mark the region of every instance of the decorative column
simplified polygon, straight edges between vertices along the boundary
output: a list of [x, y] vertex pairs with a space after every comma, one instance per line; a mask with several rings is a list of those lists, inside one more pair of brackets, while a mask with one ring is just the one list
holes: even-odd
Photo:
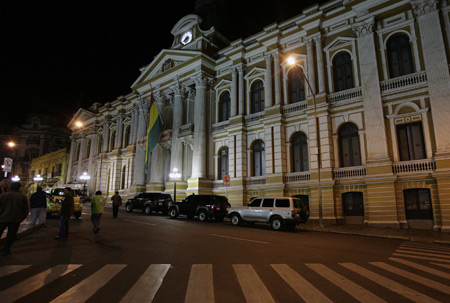
[[194, 128], [194, 146], [192, 164], [192, 178], [205, 178], [207, 174], [206, 170], [207, 152], [207, 126], [206, 122], [207, 117], [206, 106], [206, 97], [207, 79], [202, 76], [195, 79], [196, 89], [195, 106], [194, 119], [195, 123]]
[[323, 59], [322, 38], [323, 37], [319, 36], [314, 38], [314, 40], [316, 47], [317, 68], [318, 74], [318, 93], [321, 94], [325, 93], [325, 76]]
[[280, 105], [281, 103], [281, 81], [279, 57], [279, 53], [277, 52], [276, 52], [273, 54], [274, 66], [275, 94], [275, 105]]
[[310, 84], [312, 92], [309, 92], [315, 95], [316, 94], [315, 77], [314, 58], [313, 47], [313, 43], [311, 39], [309, 39], [305, 41], [305, 43], [307, 47], [307, 60], [308, 80]]
[[110, 123], [109, 119], [105, 119], [103, 125], [103, 139], [102, 152], [104, 153], [108, 152], [109, 146], [109, 138], [110, 128], [109, 130]]
[[449, 118], [450, 114], [449, 100], [450, 92], [450, 79], [449, 68], [442, 28], [441, 28], [439, 12], [437, 6], [439, 1], [435, 0], [412, 0], [411, 3], [419, 25], [423, 55], [428, 82], [428, 91], [433, 119], [435, 140], [437, 149], [436, 154], [437, 158], [441, 154], [450, 155], [450, 137], [447, 132], [450, 127], [450, 122]]
[[135, 165], [133, 186], [138, 187], [142, 189], [145, 184], [145, 155], [146, 149], [145, 142], [149, 104], [148, 100], [141, 99], [138, 105], [139, 109], [138, 124], [137, 130], [136, 147]]
[[237, 112], [237, 72], [236, 68], [232, 68], [231, 71], [232, 75], [231, 92], [230, 100], [231, 102], [231, 117], [232, 117], [236, 116]]
[[361, 69], [362, 89], [365, 122], [366, 136], [368, 140], [367, 144], [368, 162], [379, 161], [389, 161], [387, 142], [380, 87], [373, 30], [374, 21], [374, 17], [370, 17], [352, 26], [357, 36], [357, 41], [359, 45], [358, 50], [358, 55]]
[[124, 115], [123, 113], [119, 113], [117, 116], [117, 128], [115, 141], [114, 145], [114, 149], [118, 149], [122, 148], [123, 134], [123, 121]]
[[72, 136], [70, 137], [71, 141], [71, 145], [70, 149], [69, 160], [67, 169], [67, 173], [65, 182], [67, 183], [71, 183], [72, 181], [72, 179], [73, 163], [76, 156], [76, 151], [77, 143], [74, 136]]
[[174, 103], [173, 120], [172, 139], [171, 156], [170, 171], [171, 173], [175, 167], [180, 171], [182, 168], [182, 164], [183, 148], [182, 143], [178, 138], [180, 126], [183, 124], [183, 101], [182, 97], [183, 89], [179, 83], [172, 87], [174, 94]]
[[265, 107], [268, 108], [272, 106], [272, 74], [271, 59], [271, 55], [266, 55], [265, 58], [266, 63], [265, 78]]
[[244, 107], [245, 109], [244, 102], [244, 66], [240, 65], [242, 66], [238, 67], [239, 81], [239, 99], [238, 114], [240, 115], [244, 115]]
[[131, 126], [130, 141], [131, 142], [135, 143], [137, 140], [138, 119], [139, 115], [138, 108], [134, 107], [131, 112], [132, 118]]

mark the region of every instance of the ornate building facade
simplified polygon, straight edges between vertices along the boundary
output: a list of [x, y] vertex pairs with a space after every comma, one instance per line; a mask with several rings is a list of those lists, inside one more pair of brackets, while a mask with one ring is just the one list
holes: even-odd
[[[163, 49], [150, 64], [142, 68], [140, 77], [132, 84], [130, 93], [104, 105], [97, 104], [77, 112], [69, 126], [73, 130], [68, 171], [68, 183], [74, 181], [85, 171], [91, 176], [89, 187], [91, 191], [100, 189], [109, 196], [117, 189], [128, 196], [144, 190], [174, 192], [174, 182], [168, 176], [175, 167], [181, 172], [182, 178], [176, 182], [178, 199], [192, 193], [211, 193], [227, 195], [232, 205], [243, 205], [255, 196], [300, 196], [309, 200], [312, 219], [379, 226], [431, 228], [450, 232], [450, 120], [448, 115], [450, 90], [449, 56], [450, 30], [450, 0], [337, 0], [306, 8], [297, 16], [286, 21], [268, 25], [251, 37], [230, 41], [213, 29], [201, 30], [199, 16], [189, 15], [180, 20], [171, 31], [174, 41], [170, 49]], [[146, 125], [151, 94], [157, 99], [165, 128], [147, 166], [145, 162]], [[230, 187], [223, 187], [223, 175], [231, 176]], [[81, 128], [74, 125], [78, 120], [84, 124]]]

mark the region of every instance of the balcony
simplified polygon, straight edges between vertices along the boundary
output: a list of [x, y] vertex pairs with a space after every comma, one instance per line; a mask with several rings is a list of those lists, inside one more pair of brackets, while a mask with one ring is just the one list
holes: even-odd
[[191, 135], [192, 137], [194, 130], [194, 125], [192, 123], [188, 123], [190, 124], [187, 124], [180, 126], [179, 131], [179, 136], [187, 136]]
[[246, 117], [245, 115], [245, 123], [249, 123], [261, 120], [263, 117], [264, 119], [264, 111], [260, 112], [259, 112], [247, 115]]
[[416, 73], [407, 75], [384, 81], [383, 80], [380, 84], [382, 93], [383, 92], [400, 89], [402, 88], [418, 86], [418, 85], [427, 83], [427, 76], [425, 71], [424, 71]]
[[347, 167], [339, 168], [334, 171], [334, 175], [335, 179], [355, 178], [362, 177], [366, 176], [366, 168], [362, 166], [356, 166], [354, 167]]
[[285, 175], [285, 183], [296, 183], [301, 182], [310, 181], [311, 177], [311, 175], [309, 171], [302, 171], [304, 172], [299, 172], [289, 173]]
[[303, 110], [307, 108], [307, 101], [300, 101], [302, 102], [298, 102], [283, 106], [282, 111], [284, 115], [290, 114], [291, 113], [295, 113]]
[[394, 174], [412, 174], [422, 172], [431, 172], [435, 170], [436, 170], [436, 164], [434, 160], [435, 159], [425, 159], [421, 160], [405, 161], [395, 163], [392, 165]]
[[361, 87], [357, 87], [359, 88], [355, 88], [337, 92], [335, 93], [330, 94], [327, 96], [328, 102], [333, 103], [339, 102], [342, 101], [348, 101], [357, 99], [362, 98], [362, 91]]
[[216, 123], [212, 125], [212, 131], [213, 133], [222, 131], [226, 129], [229, 125], [229, 120], [225, 120], [227, 121], [221, 121], [223, 122]]

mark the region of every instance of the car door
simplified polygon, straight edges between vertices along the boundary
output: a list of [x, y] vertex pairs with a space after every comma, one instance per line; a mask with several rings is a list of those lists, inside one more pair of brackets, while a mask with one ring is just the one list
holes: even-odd
[[274, 206], [274, 198], [264, 198], [260, 208], [260, 210], [257, 215], [258, 220], [267, 221], [269, 220], [271, 214], [272, 214]]
[[251, 221], [256, 220], [260, 207], [262, 200], [261, 198], [255, 198], [248, 204], [247, 208], [243, 208], [241, 214], [242, 218], [245, 220], [249, 220]]

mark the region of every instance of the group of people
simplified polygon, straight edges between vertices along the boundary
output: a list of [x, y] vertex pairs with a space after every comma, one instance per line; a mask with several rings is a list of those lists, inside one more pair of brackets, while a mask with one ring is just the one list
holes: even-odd
[[[40, 186], [37, 187], [37, 191], [31, 195], [28, 204], [28, 197], [20, 192], [21, 182], [12, 182], [6, 187], [0, 185], [0, 237], [7, 227], [8, 229], [4, 245], [1, 251], [1, 255], [10, 255], [11, 247], [16, 238], [21, 222], [27, 218], [30, 210], [30, 216], [31, 226], [35, 226], [37, 221], [40, 225], [45, 226], [46, 222], [47, 204], [47, 196]], [[70, 217], [74, 214], [74, 201], [72, 189], [69, 187], [64, 188], [64, 198], [61, 202], [60, 218], [59, 225], [59, 231], [55, 239], [68, 238]], [[100, 231], [100, 224], [106, 200], [101, 191], [97, 191], [91, 201], [91, 220], [93, 224], [93, 233], [96, 234]], [[113, 211], [113, 218], [117, 218], [119, 208], [122, 203], [122, 199], [117, 190], [112, 197]]]

